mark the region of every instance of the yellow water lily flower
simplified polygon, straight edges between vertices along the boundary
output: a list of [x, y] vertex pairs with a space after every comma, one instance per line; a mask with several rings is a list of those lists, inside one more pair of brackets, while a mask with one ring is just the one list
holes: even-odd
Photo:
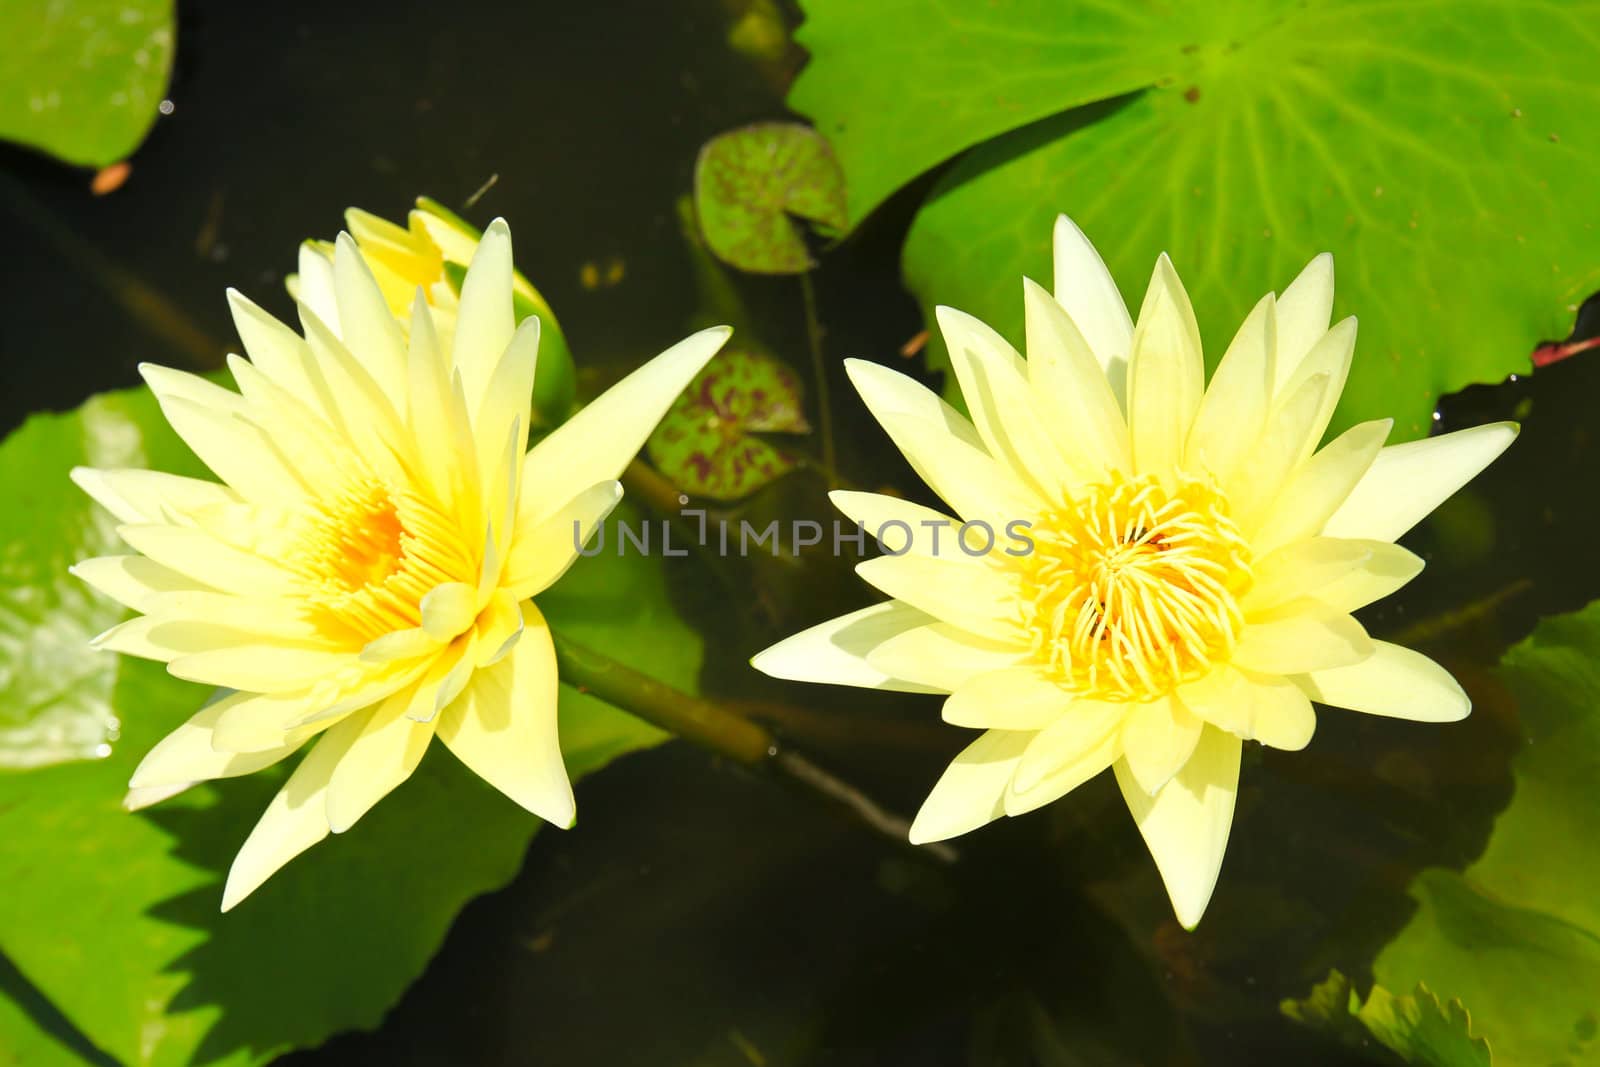
[[435, 735], [466, 765], [523, 807], [560, 827], [572, 824], [575, 805], [557, 739], [557, 678], [551, 636], [533, 598], [556, 581], [577, 556], [577, 530], [592, 531], [620, 499], [619, 474], [679, 392], [725, 342], [726, 327], [696, 333], [637, 370], [528, 450], [529, 402], [540, 343], [540, 319], [515, 323], [511, 234], [497, 219], [472, 254], [449, 343], [438, 337], [436, 310], [418, 290], [403, 319], [396, 319], [367, 257], [347, 234], [335, 243], [325, 307], [299, 302], [303, 338], [236, 292], [228, 294], [248, 359], [228, 357], [239, 393], [190, 374], [151, 365], [140, 368], [167, 419], [221, 483], [144, 470], [75, 470], [74, 479], [121, 522], [119, 534], [135, 553], [83, 561], [73, 573], [141, 614], [96, 638], [99, 647], [165, 662], [172, 675], [225, 691], [153, 749], [135, 771], [126, 805], [138, 809], [201, 781], [245, 774], [278, 762], [314, 738], [314, 744], [243, 845], [229, 873], [222, 904], [227, 911], [295, 856], [332, 832], [344, 831], [414, 770]]
[[[442, 347], [448, 350], [454, 332], [462, 277], [483, 235], [475, 228], [432, 198], [418, 197], [403, 227], [357, 207], [345, 212], [346, 231], [354, 239], [393, 314], [404, 323], [416, 293], [420, 290], [433, 313], [434, 329]], [[570, 353], [559, 323], [541, 293], [518, 271], [513, 270], [512, 287], [519, 321], [531, 314], [542, 320], [541, 360], [535, 385], [534, 425], [561, 420], [572, 402], [574, 380]], [[337, 333], [339, 319], [334, 280], [335, 242], [308, 239], [300, 247], [297, 273], [287, 279], [291, 295], [311, 308]]]
[[[1354, 318], [1329, 327], [1334, 285], [1331, 257], [1316, 257], [1280, 297], [1268, 293], [1247, 317], [1206, 387], [1199, 334], [1188, 296], [1165, 255], [1159, 259], [1135, 325], [1098, 253], [1065, 216], [1055, 226], [1055, 295], [1025, 281], [1027, 361], [983, 322], [947, 307], [936, 312], [972, 421], [909, 378], [871, 362], [851, 361], [848, 372], [866, 404], [918, 473], [960, 518], [883, 495], [836, 491], [834, 504], [873, 531], [893, 522], [892, 552], [859, 565], [860, 576], [894, 599], [818, 625], [756, 656], [754, 666], [782, 678], [945, 695], [945, 721], [986, 731], [957, 757], [926, 799], [910, 831], [913, 842], [938, 841], [1043, 806], [1110, 767], [1186, 928], [1197, 924], [1215, 887], [1232, 818], [1243, 740], [1294, 750], [1307, 745], [1316, 723], [1312, 702], [1430, 723], [1464, 718], [1470, 702], [1451, 676], [1420, 653], [1370, 638], [1350, 612], [1400, 589], [1424, 563], [1393, 542], [1502, 452], [1518, 430], [1505, 422], [1384, 448], [1391, 420], [1358, 424], [1317, 450], [1347, 377], [1357, 332]], [[973, 522], [959, 549], [904, 531]], [[1018, 534], [984, 553], [986, 534], [1020, 521]]]

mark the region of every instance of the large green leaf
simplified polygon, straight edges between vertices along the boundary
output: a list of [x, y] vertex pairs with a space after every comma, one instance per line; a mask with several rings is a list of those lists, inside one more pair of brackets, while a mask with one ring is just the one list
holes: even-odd
[[[0, 775], [0, 885], [7, 886], [0, 914], [0, 952], [91, 1041], [125, 1064], [261, 1063], [290, 1048], [312, 1045], [341, 1030], [374, 1026], [431, 957], [463, 903], [513, 877], [539, 821], [478, 780], [435, 744], [415, 776], [350, 830], [295, 860], [234, 912], [219, 915], [221, 882], [230, 860], [283, 777], [281, 770], [201, 787], [134, 816], [119, 806], [130, 772], [147, 749], [202, 704], [207, 691], [172, 678], [157, 664], [111, 657], [80, 646], [72, 677], [86, 676], [102, 695], [84, 704], [108, 709], [123, 725], [105, 758]], [[55, 491], [72, 463], [86, 456], [104, 457], [113, 439], [125, 460], [195, 472], [143, 390], [96, 399], [76, 414], [41, 418], [2, 447], [8, 489], [40, 502], [36, 544], [26, 528], [8, 528], [7, 556], [39, 560], [20, 596], [40, 604], [61, 603], [72, 578], [48, 565], [104, 550], [105, 528], [90, 520], [88, 503]], [[700, 639], [673, 614], [656, 559], [605, 555], [582, 561], [539, 602], [555, 628], [679, 687], [693, 688], [702, 652]], [[575, 778], [664, 735], [587, 695], [562, 688], [562, 748]], [[4, 670], [20, 670], [7, 651]], [[69, 664], [66, 637], [58, 665]]]
[[140, 144], [152, 124], [168, 80], [174, 49], [174, 0], [14, 0], [0, 9], [0, 137], [46, 151], [69, 163], [100, 167], [125, 158]]
[[1464, 872], [1436, 868], [1425, 871], [1410, 888], [1419, 908], [1407, 927], [1382, 952], [1373, 966], [1374, 977], [1388, 988], [1404, 988], [1423, 980], [1442, 998], [1458, 998], [1473, 1014], [1474, 1028], [1490, 1041], [1497, 1067], [1600, 1064], [1600, 895], [1600, 845], [1594, 830], [1600, 823], [1600, 602], [1571, 615], [1549, 619], [1505, 657], [1500, 674], [1517, 699], [1526, 743], [1513, 764], [1515, 788], [1509, 807], [1499, 817], [1484, 855]]
[[803, 40], [814, 54], [790, 101], [833, 139], [845, 169], [854, 219], [927, 167], [977, 145], [940, 178], [915, 220], [903, 255], [907, 281], [924, 304], [958, 305], [1021, 340], [1021, 275], [1050, 280], [1050, 223], [1057, 212], [1070, 213], [1097, 244], [1127, 298], [1137, 308], [1156, 255], [1167, 250], [1190, 288], [1213, 361], [1257, 297], [1285, 285], [1314, 253], [1332, 251], [1339, 265], [1338, 315], [1359, 315], [1362, 341], [1337, 423], [1394, 414], [1397, 438], [1424, 435], [1438, 394], [1524, 367], [1532, 342], [1564, 333], [1571, 307], [1600, 283], [1596, 222], [1583, 213], [1600, 160], [1600, 139], [1590, 118], [1600, 107], [1600, 86], [1572, 56], [1600, 45], [1600, 3], [1589, 0], [1534, 5], [1426, 0], [1212, 0], [1202, 3], [1061, 4], [1024, 0], [968, 5], [919, 0], [867, 5], [841, 0], [809, 0]]

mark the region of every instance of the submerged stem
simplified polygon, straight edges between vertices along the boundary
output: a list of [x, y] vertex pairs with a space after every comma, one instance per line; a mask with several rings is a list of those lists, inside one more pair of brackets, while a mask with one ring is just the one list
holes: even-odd
[[[768, 730], [717, 702], [689, 694], [552, 632], [554, 647], [561, 679], [688, 741], [747, 766], [763, 769], [851, 814], [859, 823], [909, 849], [909, 822], [888, 811], [858, 789], [826, 771], [802, 755], [783, 748]], [[946, 844], [923, 845], [916, 850], [949, 863], [957, 854]]]
[[815, 292], [809, 270], [799, 275], [805, 311], [807, 338], [815, 382], [819, 431], [822, 453], [822, 466], [831, 483], [837, 482], [837, 468], [832, 427], [831, 408], [828, 389], [828, 377], [822, 351], [821, 328]]

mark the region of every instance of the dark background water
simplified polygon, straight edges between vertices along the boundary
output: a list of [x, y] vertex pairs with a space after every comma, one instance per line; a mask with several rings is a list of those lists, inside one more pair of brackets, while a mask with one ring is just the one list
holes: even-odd
[[[1334, 965], [1363, 980], [1372, 954], [1409, 914], [1405, 886], [1422, 866], [1469, 862], [1509, 794], [1516, 719], [1488, 670], [1542, 613], [1575, 608], [1598, 595], [1590, 405], [1600, 364], [1580, 356], [1521, 380], [1447, 399], [1444, 428], [1516, 415], [1526, 433], [1505, 459], [1406, 542], [1431, 560], [1422, 578], [1364, 620], [1376, 634], [1413, 640], [1459, 674], [1479, 705], [1471, 720], [1444, 728], [1327, 712], [1307, 753], [1249, 750], [1228, 859], [1209, 914], [1196, 935], [1177, 928], [1146, 852], [1107, 775], [1045, 810], [963, 838], [953, 867], [886, 844], [813, 800], [678, 742], [625, 759], [582, 783], [583, 830], [540, 834], [517, 881], [465, 910], [436, 961], [375, 1034], [348, 1035], [285, 1060], [292, 1064], [1007, 1065], [1362, 1062], [1279, 1018], [1278, 1000], [1303, 994]], [[233, 341], [222, 290], [231, 284], [287, 316], [282, 284], [301, 236], [333, 234], [351, 203], [397, 218], [419, 192], [458, 207], [496, 175], [469, 217], [512, 221], [519, 265], [555, 306], [581, 365], [600, 377], [638, 363], [682, 335], [697, 299], [674, 208], [705, 138], [744, 121], [781, 116], [781, 62], [757, 64], [726, 45], [734, 0], [687, 0], [678, 4], [182, 3], [172, 115], [161, 119], [122, 190], [95, 199], [84, 176], [15, 151], [0, 155], [0, 216], [12, 265], [0, 333], [0, 430], [38, 409], [70, 409], [95, 391], [135, 384], [138, 361], [213, 367]], [[909, 814], [966, 735], [938, 724], [935, 700], [784, 685], [754, 675], [744, 660], [776, 637], [871, 599], [843, 565], [811, 558], [802, 570], [777, 565], [710, 576], [692, 559], [671, 575], [686, 615], [707, 632], [706, 692], [757, 704], [789, 741]], [[816, 277], [844, 474], [859, 484], [922, 492], [849, 391], [837, 363], [846, 354], [889, 361], [922, 324], [898, 282], [897, 250], [912, 201], [901, 197], [851, 241], [827, 254]], [[739, 289], [776, 353], [809, 376], [800, 293], [795, 281], [743, 278]], [[763, 495], [752, 508], [829, 515], [817, 480], [802, 473]], [[619, 281], [585, 286], [585, 264]]]

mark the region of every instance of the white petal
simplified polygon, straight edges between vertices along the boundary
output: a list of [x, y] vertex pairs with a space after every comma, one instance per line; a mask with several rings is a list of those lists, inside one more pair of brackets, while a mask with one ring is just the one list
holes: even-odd
[[1315, 591], [1316, 599], [1340, 611], [1353, 611], [1390, 595], [1404, 586], [1424, 569], [1424, 560], [1402, 547], [1387, 542], [1371, 541], [1366, 543], [1372, 554], [1360, 566]]
[[1247, 617], [1269, 610], [1304, 596], [1314, 595], [1322, 588], [1356, 570], [1370, 560], [1382, 542], [1334, 538], [1308, 538], [1272, 551], [1256, 562], [1253, 568], [1253, 583], [1240, 604]]
[[1025, 730], [1044, 730], [1064, 716], [1082, 722], [1089, 716], [1075, 713], [1072, 697], [1051, 678], [1033, 666], [1018, 666], [978, 674], [954, 690], [943, 706], [942, 715], [945, 721], [954, 725], [984, 729]]
[[1054, 256], [1054, 295], [1096, 355], [1113, 390], [1120, 400], [1126, 378], [1126, 363], [1131, 349], [1134, 326], [1120, 293], [1102, 259], [1082, 231], [1064, 214], [1056, 219], [1053, 236]]
[[1348, 430], [1314, 455], [1296, 472], [1267, 508], [1259, 530], [1252, 540], [1255, 551], [1265, 553], [1290, 542], [1322, 533], [1328, 521], [1371, 467], [1393, 425], [1392, 418], [1359, 424]]
[[1003, 801], [1007, 815], [1014, 816], [1025, 814], [1053, 802], [1102, 772], [1119, 759], [1122, 750], [1120, 731], [1111, 730], [1089, 748], [1074, 758], [1068, 758], [1065, 752], [1057, 754], [1058, 763], [1035, 784], [1028, 788], [1022, 788], [1018, 778], [1014, 777]]
[[1016, 577], [985, 562], [956, 557], [882, 556], [857, 564], [856, 573], [879, 590], [933, 616], [984, 637], [1003, 641], [1014, 638], [1018, 631], [1018, 590]]
[[1515, 440], [1520, 428], [1513, 422], [1488, 424], [1383, 449], [1365, 476], [1328, 521], [1323, 532], [1332, 536], [1396, 540], [1493, 461]]
[[1134, 779], [1147, 794], [1155, 794], [1183, 767], [1194, 751], [1202, 730], [1203, 723], [1176, 699], [1165, 697], [1133, 706], [1126, 718], [1122, 732], [1123, 761]]
[[334, 770], [326, 793], [326, 814], [330, 830], [338, 834], [350, 828], [383, 797], [407, 780], [420, 762], [434, 734], [434, 724], [417, 722], [403, 715], [407, 694], [403, 692], [393, 695], [373, 712]]
[[1189, 762], [1154, 798], [1143, 791], [1123, 760], [1114, 767], [1125, 800], [1156, 863], [1180, 923], [1188, 930], [1197, 926], [1215, 887], [1232, 822], [1239, 772], [1241, 746], [1239, 738], [1210, 726], [1205, 728]]
[[[555, 583], [579, 556], [581, 549], [589, 544], [594, 534], [622, 498], [623, 490], [619, 482], [611, 479], [584, 490], [564, 508], [527, 527], [518, 526], [502, 571], [501, 585], [519, 600], [536, 595]], [[594, 552], [604, 551], [604, 541]]]
[[1238, 666], [1261, 673], [1285, 675], [1350, 665], [1372, 654], [1373, 644], [1359, 623], [1349, 615], [1309, 599], [1302, 599], [1282, 606], [1247, 622], [1231, 660]]
[[404, 335], [358, 246], [347, 233], [337, 237], [334, 259], [334, 279], [340, 337], [353, 354], [364, 364], [397, 411], [403, 415], [405, 409], [406, 363]]
[[1294, 375], [1304, 358], [1327, 331], [1331, 316], [1334, 293], [1334, 273], [1332, 256], [1324, 253], [1313, 258], [1278, 300], [1277, 360], [1275, 370], [1274, 391], [1279, 393]]
[[[887, 552], [942, 556], [959, 554], [963, 551], [955, 538], [963, 522], [939, 511], [898, 497], [858, 491], [835, 490], [829, 493], [829, 499], [840, 511], [863, 528], [866, 534], [878, 540]], [[972, 536], [978, 538], [970, 547], [975, 548], [982, 543], [982, 531], [973, 531]]]
[[168, 522], [183, 518], [201, 509], [242, 502], [240, 495], [226, 486], [213, 482], [142, 469], [99, 469], [76, 467], [69, 473], [73, 481], [121, 522], [135, 524]]
[[470, 410], [477, 410], [483, 399], [493, 371], [510, 341], [515, 327], [512, 282], [514, 268], [510, 231], [504, 220], [497, 218], [487, 228], [475, 252], [462, 284], [451, 357], [453, 367], [461, 373]]
[[1165, 476], [1178, 468], [1204, 389], [1204, 368], [1198, 328], [1189, 299], [1164, 252], [1159, 258], [1134, 333], [1128, 375], [1128, 417], [1135, 470], [1142, 474], [1152, 473]]
[[478, 609], [476, 588], [460, 581], [439, 584], [424, 595], [420, 603], [421, 629], [436, 641], [449, 641], [466, 630], [473, 622]]
[[966, 404], [989, 454], [1000, 460], [1045, 499], [1056, 499], [1072, 479], [1052, 436], [1034, 409], [1025, 363], [1008, 342], [979, 319], [942, 305], [935, 310]]
[[298, 254], [298, 277], [291, 294], [296, 301], [305, 304], [337, 335], [340, 327], [332, 258], [318, 243], [307, 241], [301, 244]]
[[1063, 708], [1057, 703], [1054, 720], [1035, 736], [1018, 765], [1013, 786], [1017, 793], [1026, 794], [1046, 779], [1061, 772], [1064, 768], [1076, 766], [1101, 747], [1123, 721], [1129, 707], [1125, 704], [1080, 699]]
[[1118, 395], [1125, 382], [1125, 356], [1116, 356], [1116, 391], [1094, 349], [1061, 305], [1032, 280], [1023, 280], [1026, 321], [1027, 368], [1034, 401], [1067, 464], [1085, 481], [1102, 480], [1108, 471], [1126, 471], [1132, 466], [1128, 428]]
[[570, 827], [575, 820], [575, 802], [560, 748], [557, 726], [557, 669], [550, 634], [544, 619], [531, 602], [524, 605], [524, 631], [510, 655], [491, 668], [476, 673], [460, 699], [447, 707], [439, 717], [438, 736], [465, 765], [521, 806], [557, 826]]
[[755, 655], [750, 662], [753, 667], [774, 678], [908, 692], [938, 692], [942, 690], [888, 674], [868, 663], [867, 656], [888, 640], [932, 621], [928, 615], [906, 604], [892, 600], [831, 619], [792, 636]]
[[1029, 655], [1028, 649], [1018, 642], [1003, 642], [984, 638], [947, 623], [935, 621], [924, 615], [927, 622], [885, 640], [867, 654], [868, 665], [889, 676], [919, 686], [919, 691], [951, 693], [981, 674], [1004, 670], [1017, 665]]
[[222, 911], [229, 911], [284, 865], [328, 835], [329, 829], [326, 814], [326, 790], [335, 768], [365, 724], [367, 715], [356, 715], [342, 721], [329, 730], [302, 761], [272, 801], [238, 853], [230, 869], [223, 894]]
[[912, 844], [922, 844], [954, 837], [978, 828], [1005, 814], [1003, 799], [1015, 766], [1033, 735], [1029, 732], [989, 730], [955, 757], [920, 808], [908, 834]]
[[690, 336], [635, 371], [585, 407], [534, 447], [524, 462], [517, 525], [535, 522], [562, 508], [583, 491], [600, 482], [617, 479], [679, 394], [724, 344], [732, 331], [718, 326]]
[[217, 722], [233, 704], [248, 697], [236, 694], [212, 702], [163, 739], [143, 758], [130, 779], [130, 788], [138, 790], [159, 788], [247, 774], [275, 764], [297, 749], [304, 741], [303, 735], [274, 747], [246, 753], [215, 750], [211, 737]]
[[1264, 429], [1271, 402], [1276, 333], [1275, 302], [1271, 293], [1261, 299], [1246, 319], [1221, 359], [1201, 402], [1186, 445], [1185, 466], [1192, 470], [1207, 470], [1226, 487], [1248, 451]]
[[1335, 669], [1314, 671], [1296, 681], [1312, 699], [1325, 704], [1381, 716], [1425, 722], [1452, 722], [1465, 718], [1471, 707], [1469, 698], [1449, 673], [1425, 656], [1399, 645], [1378, 641], [1373, 654], [1359, 663]]

